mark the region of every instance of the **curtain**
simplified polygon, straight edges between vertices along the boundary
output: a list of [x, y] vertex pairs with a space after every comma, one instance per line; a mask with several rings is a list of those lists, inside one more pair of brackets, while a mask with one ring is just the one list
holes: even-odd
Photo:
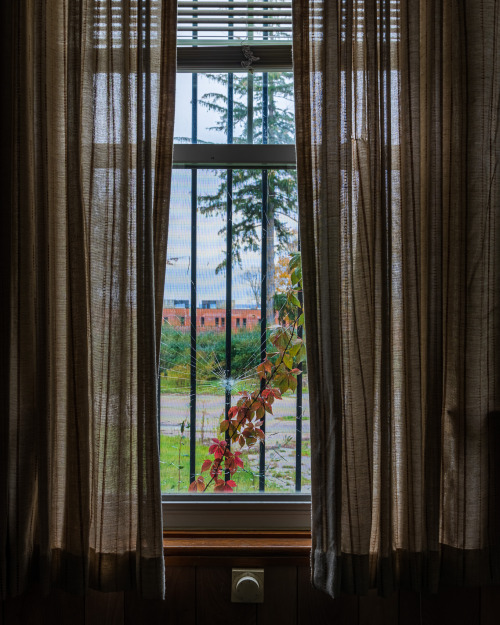
[[385, 596], [398, 587], [436, 591], [440, 584], [481, 584], [500, 580], [500, 150], [499, 127], [500, 81], [500, 5], [494, 0], [294, 0], [293, 10], [298, 182], [309, 378], [312, 451], [312, 579], [315, 586], [335, 596], [342, 590], [361, 594], [374, 587]]
[[47, 590], [54, 585], [80, 594], [90, 587], [104, 591], [135, 589], [143, 596], [164, 596], [164, 575], [156, 390], [171, 169], [176, 55], [176, 2], [172, 0], [17, 0], [6, 3], [11, 61], [10, 101], [4, 107], [10, 115], [11, 143], [2, 149], [2, 160], [8, 167], [9, 194], [2, 241], [7, 246], [6, 305], [0, 337], [2, 357], [0, 465], [0, 597], [22, 593], [35, 579]]

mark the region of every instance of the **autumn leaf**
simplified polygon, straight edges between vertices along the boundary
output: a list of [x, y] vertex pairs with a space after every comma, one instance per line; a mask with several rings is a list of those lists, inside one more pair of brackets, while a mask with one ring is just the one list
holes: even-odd
[[243, 468], [244, 466], [244, 464], [239, 455], [242, 452], [236, 452], [235, 454], [235, 458], [234, 460], [237, 467]]
[[201, 472], [205, 472], [206, 471], [211, 467], [212, 463], [213, 462], [209, 459], [206, 459], [203, 463], [202, 465]]

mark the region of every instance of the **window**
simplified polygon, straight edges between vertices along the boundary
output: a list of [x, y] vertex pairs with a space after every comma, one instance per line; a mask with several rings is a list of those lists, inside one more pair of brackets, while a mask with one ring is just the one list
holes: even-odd
[[[266, 510], [265, 527], [282, 527], [284, 518], [295, 527], [308, 526], [309, 426], [306, 379], [301, 380], [296, 395], [288, 398], [273, 419], [266, 424], [266, 443], [246, 456], [246, 475], [237, 474], [240, 491], [231, 496], [185, 495], [205, 456], [208, 440], [218, 432], [219, 423], [238, 391], [258, 382], [254, 371], [267, 347], [268, 327], [278, 322], [282, 311], [277, 276], [289, 253], [297, 248], [299, 238], [296, 199], [293, 92], [291, 65], [291, 2], [273, 1], [271, 11], [261, 3], [221, 2], [216, 4], [203, 0], [179, 3], [178, 68], [174, 162], [165, 298], [183, 302], [193, 321], [203, 309], [200, 325], [190, 324], [189, 331], [182, 334], [171, 325], [162, 326], [161, 368], [165, 373], [160, 401], [161, 465], [162, 489], [169, 501], [192, 507], [200, 499], [206, 512], [213, 505], [215, 518], [220, 514], [221, 498], [231, 501], [231, 510], [242, 509], [248, 526], [257, 527]], [[167, 516], [174, 526], [184, 526], [185, 517], [176, 517], [176, 508], [171, 506]], [[274, 517], [269, 515], [269, 504], [280, 501]]]

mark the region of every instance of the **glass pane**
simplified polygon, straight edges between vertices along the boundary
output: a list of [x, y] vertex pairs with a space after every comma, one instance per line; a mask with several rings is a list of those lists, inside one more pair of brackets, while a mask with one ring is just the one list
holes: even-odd
[[162, 492], [185, 491], [189, 482], [189, 449], [190, 431], [189, 426], [190, 406], [190, 321], [191, 209], [191, 170], [174, 170], [172, 177], [172, 185], [169, 224], [169, 231], [160, 357], [160, 385], [161, 389], [160, 406], [160, 469]]
[[[226, 390], [231, 393], [231, 406], [237, 402], [241, 390], [258, 390], [259, 380], [256, 369], [261, 359], [262, 235], [261, 221], [263, 172], [259, 170], [238, 169], [232, 171], [232, 253], [231, 314], [229, 319], [226, 308], [226, 243], [228, 175], [226, 170], [198, 170], [195, 174], [197, 178], [196, 271], [196, 320], [194, 328], [191, 324], [191, 284], [193, 261], [191, 254], [191, 205], [192, 171], [174, 170], [163, 317], [161, 364], [161, 431], [162, 489], [168, 492], [186, 492], [189, 485], [189, 436], [196, 435], [195, 472], [199, 474], [202, 462], [207, 458], [211, 438], [219, 436], [220, 423], [224, 416]], [[298, 249], [298, 232], [295, 172], [287, 170], [268, 170], [267, 267], [267, 326], [290, 324], [297, 315], [286, 303], [286, 291], [290, 283], [288, 264], [291, 253]], [[295, 462], [301, 462], [305, 491], [310, 479], [309, 456], [301, 458], [296, 449], [297, 393], [287, 392], [282, 401], [275, 401], [272, 415], [266, 416], [265, 492], [295, 492]], [[236, 474], [237, 492], [257, 492], [259, 488], [259, 450], [257, 446], [243, 453], [245, 468]], [[196, 433], [190, 432], [190, 376], [194, 365], [196, 370]], [[309, 443], [307, 383], [303, 395], [303, 438], [305, 451]], [[231, 373], [226, 377], [226, 328], [229, 323], [231, 338]], [[196, 359], [191, 359], [191, 333], [196, 330]], [[268, 340], [268, 352], [273, 348]]]
[[[175, 143], [192, 143], [193, 111], [192, 107], [193, 93], [193, 75], [197, 86], [197, 106], [196, 111], [197, 141], [201, 143], [232, 143], [244, 144], [248, 143], [263, 144], [263, 107], [265, 93], [268, 101], [267, 144], [293, 144], [295, 140], [293, 82], [293, 72], [249, 73], [238, 73], [178, 74], [176, 92]], [[228, 128], [229, 112], [232, 108], [233, 120], [232, 127], [233, 139], [228, 138]]]

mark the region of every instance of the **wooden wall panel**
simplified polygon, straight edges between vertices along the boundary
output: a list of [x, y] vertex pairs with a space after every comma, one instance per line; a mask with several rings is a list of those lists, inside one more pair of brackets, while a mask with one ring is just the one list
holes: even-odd
[[140, 599], [135, 592], [125, 593], [125, 612], [124, 625], [141, 625], [145, 622], [149, 625], [195, 625], [196, 621], [195, 588], [195, 567], [166, 567], [166, 601]]
[[454, 588], [452, 589], [443, 589], [436, 596], [422, 595], [422, 623], [426, 625], [441, 625], [445, 623], [449, 623], [455, 625], [480, 625], [480, 590], [477, 588]]
[[85, 601], [83, 597], [75, 595], [62, 591], [54, 590], [45, 601], [45, 624], [52, 625], [55, 623], [67, 623], [70, 625], [85, 625]]
[[500, 622], [500, 585], [485, 587], [481, 588], [481, 619], [480, 621], [481, 625], [498, 625]]
[[257, 621], [258, 625], [276, 625], [276, 623], [282, 623], [288, 625], [295, 625], [297, 622], [297, 567], [286, 567], [270, 566], [265, 568], [264, 579], [264, 603], [257, 605]]
[[337, 625], [340, 623], [343, 625], [358, 625], [358, 601], [357, 597], [344, 595], [335, 600], [331, 599], [328, 595], [313, 588], [310, 582], [310, 572], [309, 567], [298, 567], [298, 625]]
[[135, 625], [212, 625], [230, 620], [238, 625], [339, 625], [423, 625], [498, 625], [500, 621], [500, 585], [480, 589], [463, 588], [442, 590], [437, 596], [427, 596], [403, 591], [388, 599], [382, 599], [373, 594], [366, 597], [343, 596], [335, 601], [310, 586], [309, 568], [305, 566], [265, 566], [265, 604], [234, 604], [230, 602], [231, 566], [178, 567], [166, 567], [167, 601], [140, 600], [135, 593], [113, 593], [107, 594], [91, 591], [85, 599], [60, 591], [54, 591], [46, 598], [36, 591], [0, 604], [0, 625]]
[[22, 596], [9, 599], [5, 602], [5, 625], [43, 625], [44, 621], [44, 616], [43, 612], [45, 608], [45, 603], [38, 593], [31, 592]]
[[85, 624], [91, 623], [97, 625], [123, 625], [124, 621], [124, 592], [103, 593], [90, 589], [85, 599]]
[[421, 593], [405, 591], [399, 591], [399, 623], [404, 623], [404, 625], [421, 625]]
[[257, 621], [256, 616], [257, 612], [255, 604], [231, 603], [231, 567], [209, 567], [197, 568], [196, 575], [196, 585], [197, 625], [213, 625], [219, 623], [233, 622], [239, 625], [256, 625]]
[[399, 595], [396, 591], [389, 597], [379, 597], [375, 591], [369, 591], [368, 595], [359, 597], [359, 625], [398, 625], [399, 619]]

